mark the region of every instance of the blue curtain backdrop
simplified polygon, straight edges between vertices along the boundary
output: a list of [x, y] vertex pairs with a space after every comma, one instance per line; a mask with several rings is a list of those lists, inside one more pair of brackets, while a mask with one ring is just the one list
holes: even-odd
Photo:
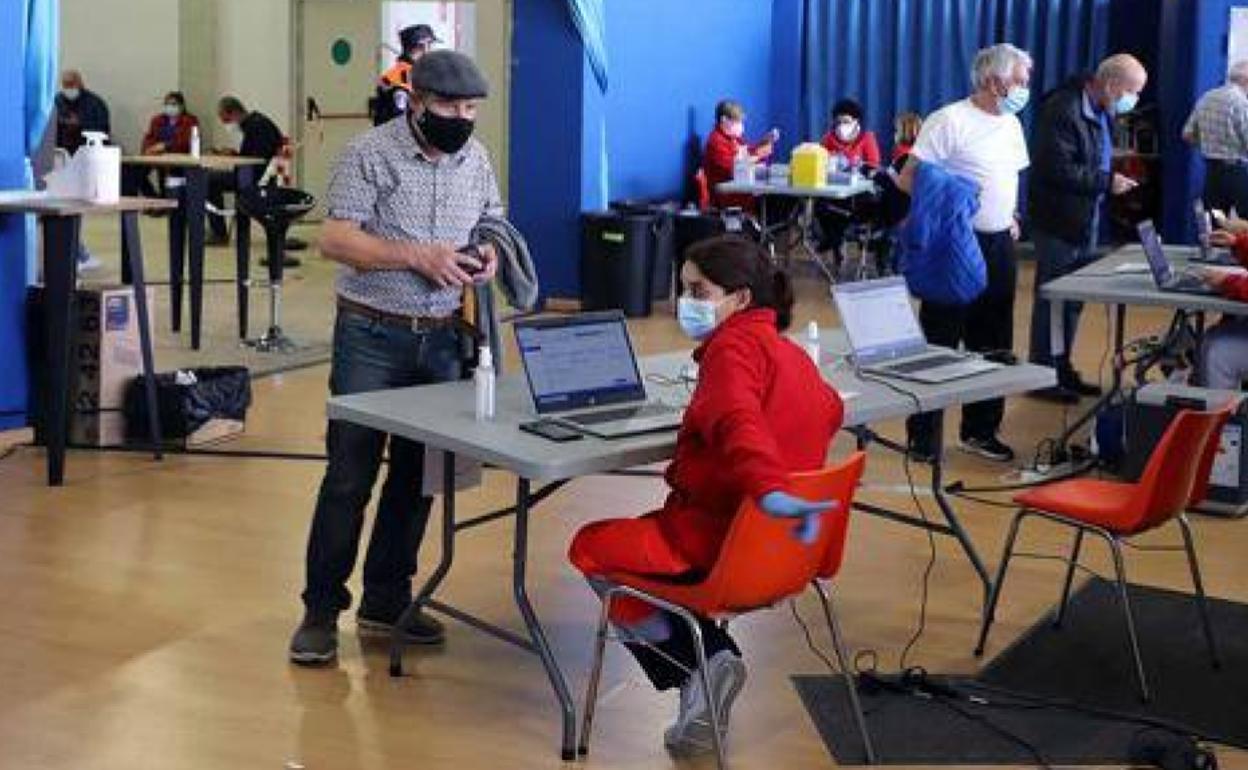
[[893, 116], [912, 110], [924, 115], [945, 103], [969, 94], [969, 69], [977, 49], [1006, 41], [1029, 51], [1035, 62], [1031, 88], [1035, 98], [1081, 70], [1090, 69], [1107, 51], [1110, 0], [804, 0], [801, 121], [806, 137], [817, 140], [825, 130], [830, 108], [839, 98], [854, 98], [864, 106], [866, 126], [877, 132], [886, 152], [891, 143]]

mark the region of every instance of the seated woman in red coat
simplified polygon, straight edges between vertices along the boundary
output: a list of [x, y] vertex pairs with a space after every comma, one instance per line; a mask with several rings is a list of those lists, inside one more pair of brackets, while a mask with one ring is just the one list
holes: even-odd
[[[843, 418], [843, 403], [802, 349], [782, 334], [791, 319], [793, 295], [788, 276], [774, 268], [759, 244], [738, 236], [720, 236], [690, 247], [680, 276], [685, 290], [680, 300], [679, 319], [684, 332], [701, 344], [692, 356], [699, 366], [697, 383], [677, 438], [674, 457], [664, 476], [671, 490], [662, 508], [637, 518], [610, 519], [585, 525], [574, 537], [568, 557], [594, 585], [594, 576], [621, 571], [678, 578], [706, 572], [713, 566], [738, 506], [748, 497], [773, 516], [805, 516], [801, 528], [818, 527], [814, 514], [829, 506], [789, 496], [783, 490], [790, 473], [823, 468], [829, 445]], [[658, 690], [680, 687], [679, 716], [665, 734], [665, 745], [676, 754], [698, 753], [712, 748], [709, 708], [700, 677], [688, 674], [697, 666], [693, 638], [685, 623], [640, 601], [623, 597], [614, 602], [612, 620], [625, 636], [647, 642], [627, 645]], [[725, 721], [746, 677], [740, 650], [726, 632], [707, 620], [701, 623], [713, 692]]]
[[[1199, 365], [1199, 384], [1213, 389], [1240, 390], [1248, 377], [1248, 315], [1224, 315], [1221, 320], [1206, 331], [1203, 337]], [[1218, 222], [1222, 228], [1211, 234], [1210, 241], [1213, 246], [1230, 248], [1237, 262], [1242, 266], [1248, 267], [1248, 221], [1231, 217]], [[1226, 298], [1248, 303], [1248, 273], [1224, 268], [1205, 268], [1199, 272], [1207, 283]]]
[[862, 124], [863, 112], [861, 106], [853, 99], [842, 99], [835, 104], [832, 110], [829, 128], [820, 142], [831, 155], [839, 155], [846, 159], [849, 164], [877, 168], [881, 165], [881, 155], [875, 133], [863, 129]]
[[[178, 91], [173, 91], [166, 94], [161, 112], [151, 117], [147, 130], [142, 138], [141, 151], [142, 155], [186, 154], [191, 151], [191, 142], [193, 130], [198, 126], [197, 118], [187, 112], [184, 95]], [[150, 176], [150, 170], [143, 167], [134, 167], [136, 175], [134, 181], [140, 194], [149, 197], [156, 197], [159, 193], [153, 185]], [[161, 174], [162, 183], [165, 175]]]
[[757, 142], [750, 145], [744, 138], [746, 114], [741, 104], [731, 100], [723, 100], [716, 105], [716, 126], [708, 137], [703, 155], [702, 164], [710, 192], [712, 205], [718, 208], [739, 207], [749, 210], [753, 208], [753, 197], [748, 195], [719, 194], [716, 190], [718, 184], [732, 180], [734, 163], [738, 155], [744, 152], [757, 162], [769, 158], [773, 152], [778, 133], [774, 128]]

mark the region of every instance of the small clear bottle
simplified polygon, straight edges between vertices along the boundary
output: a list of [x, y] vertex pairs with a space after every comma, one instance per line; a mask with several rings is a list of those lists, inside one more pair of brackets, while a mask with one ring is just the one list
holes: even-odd
[[475, 416], [478, 421], [492, 420], [495, 413], [495, 382], [496, 376], [492, 358], [492, 352], [488, 345], [484, 345], [479, 348], [479, 355], [478, 364], [474, 372], [475, 396]]

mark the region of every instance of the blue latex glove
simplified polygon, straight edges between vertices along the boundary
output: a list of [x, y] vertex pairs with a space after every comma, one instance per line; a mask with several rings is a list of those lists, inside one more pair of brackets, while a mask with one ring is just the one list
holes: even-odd
[[817, 540], [819, 531], [819, 514], [839, 508], [839, 501], [810, 501], [779, 491], [773, 491], [763, 496], [758, 502], [761, 509], [771, 516], [783, 518], [801, 518], [802, 520], [795, 530], [795, 535], [802, 543], [811, 544]]

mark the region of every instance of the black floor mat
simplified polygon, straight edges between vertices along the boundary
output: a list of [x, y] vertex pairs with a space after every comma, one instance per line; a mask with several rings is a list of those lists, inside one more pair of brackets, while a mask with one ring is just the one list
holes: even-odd
[[[1210, 608], [1223, 666], [1212, 669], [1191, 595], [1133, 585], [1129, 589], [1154, 700], [1147, 704], [1139, 702], [1121, 613], [1113, 584], [1094, 578], [1073, 595], [1063, 629], [1055, 630], [1046, 616], [984, 669], [977, 680], [941, 678], [966, 693], [985, 696], [991, 705], [979, 705], [963, 700], [928, 699], [888, 692], [863, 696], [863, 704], [879, 761], [886, 764], [1081, 764], [1126, 764], [1131, 743], [1144, 729], [1141, 723], [1109, 716], [1113, 714], [1184, 725], [1197, 735], [1222, 743], [1248, 748], [1248, 605], [1212, 599]], [[826, 745], [840, 764], [862, 764], [865, 757], [840, 676], [794, 677], [795, 685]], [[1044, 699], [1078, 703], [1103, 714], [1042, 705]], [[1015, 697], [999, 694], [998, 688], [1019, 694]]]
[[[1147, 705], [1139, 701], [1121, 610], [1112, 583], [1093, 578], [1073, 597], [1062, 629], [1053, 629], [1047, 616], [1036, 623], [1024, 636], [1000, 654], [981, 673], [979, 681], [1016, 691], [1069, 700], [1100, 708], [1183, 723], [1196, 733], [1217, 742], [1248, 748], [1248, 605], [1217, 599], [1210, 599], [1211, 619], [1222, 662], [1220, 669], [1213, 669], [1192, 594], [1132, 585], [1129, 589], [1152, 699]], [[1002, 601], [1010, 601], [1007, 589]]]

